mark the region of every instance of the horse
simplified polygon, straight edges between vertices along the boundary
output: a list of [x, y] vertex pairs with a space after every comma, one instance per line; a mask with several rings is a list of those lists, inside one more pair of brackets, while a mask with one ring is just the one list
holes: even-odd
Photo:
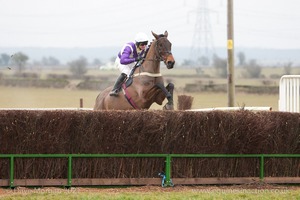
[[101, 92], [100, 92], [95, 101], [94, 110], [134, 110], [149, 109], [154, 102], [161, 106], [166, 97], [168, 101], [163, 108], [165, 110], [174, 110], [173, 97], [174, 83], [169, 83], [165, 88], [163, 78], [160, 72], [160, 63], [162, 60], [168, 69], [172, 69], [174, 67], [175, 61], [171, 51], [172, 44], [168, 39], [168, 32], [166, 31], [162, 34], [157, 34], [151, 31], [154, 38], [149, 47], [144, 58], [138, 67], [135, 68], [132, 75], [122, 85], [123, 96], [120, 91], [120, 93], [117, 97], [108, 95], [112, 88], [112, 86], [107, 88]]

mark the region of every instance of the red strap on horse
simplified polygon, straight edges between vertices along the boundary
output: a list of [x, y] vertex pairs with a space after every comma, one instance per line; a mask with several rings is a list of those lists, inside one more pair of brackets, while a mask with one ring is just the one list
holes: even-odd
[[127, 92], [127, 88], [124, 82], [122, 85], [122, 86], [124, 93], [124, 95], [127, 100], [131, 106], [135, 109], [139, 109], [137, 105], [134, 103], [133, 99], [129, 96]]

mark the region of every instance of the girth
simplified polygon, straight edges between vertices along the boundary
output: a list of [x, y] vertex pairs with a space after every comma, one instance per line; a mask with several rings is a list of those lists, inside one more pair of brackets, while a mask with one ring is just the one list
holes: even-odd
[[126, 99], [129, 103], [134, 109], [141, 109], [139, 108], [138, 107], [133, 100], [132, 97], [130, 97], [127, 91], [127, 88], [124, 82], [122, 85], [123, 92]]

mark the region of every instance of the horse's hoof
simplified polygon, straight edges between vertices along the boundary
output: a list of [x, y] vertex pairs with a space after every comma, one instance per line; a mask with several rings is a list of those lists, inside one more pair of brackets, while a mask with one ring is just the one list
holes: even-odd
[[163, 108], [163, 110], [174, 110], [174, 106], [172, 105], [166, 104]]

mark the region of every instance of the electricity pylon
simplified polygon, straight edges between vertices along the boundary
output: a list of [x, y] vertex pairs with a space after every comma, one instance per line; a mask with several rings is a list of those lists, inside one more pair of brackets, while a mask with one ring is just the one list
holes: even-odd
[[190, 59], [194, 62], [195, 66], [199, 66], [197, 67], [204, 66], [209, 66], [209, 63], [214, 53], [213, 35], [210, 20], [210, 12], [213, 12], [212, 11], [208, 9], [208, 1], [206, 0], [198, 0], [198, 3], [196, 13], [196, 20], [191, 50], [191, 57]]

